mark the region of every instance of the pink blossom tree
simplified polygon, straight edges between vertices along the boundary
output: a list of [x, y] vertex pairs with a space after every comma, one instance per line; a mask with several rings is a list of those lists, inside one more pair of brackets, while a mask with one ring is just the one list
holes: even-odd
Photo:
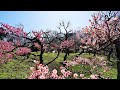
[[[13, 58], [11, 57], [20, 56], [27, 56], [29, 59], [29, 55], [31, 55], [38, 56], [39, 58], [40, 63], [43, 64], [43, 55], [46, 48], [47, 48], [46, 45], [50, 45], [50, 43], [54, 40], [49, 40], [48, 34], [49, 36], [48, 32], [43, 32], [43, 30], [39, 31], [32, 31], [31, 35], [32, 34], [30, 37], [30, 33], [31, 32], [27, 33], [23, 31], [24, 27], [23, 26], [15, 27], [12, 26], [7, 24], [1, 23], [1, 28], [0, 26], [2, 33], [6, 34], [8, 38], [12, 36], [10, 35], [13, 35], [18, 38], [18, 41], [16, 38], [14, 41], [5, 41], [1, 40], [0, 43], [0, 53], [1, 51], [0, 56], [1, 58], [0, 59], [4, 59], [2, 58], [5, 57], [6, 54], [7, 56]], [[32, 53], [31, 47], [36, 47], [40, 52], [40, 54], [38, 55]], [[59, 55], [59, 52], [56, 57], [54, 57], [56, 58], [50, 61], [52, 61], [56, 59]], [[22, 38], [22, 40], [19, 39], [20, 38]]]
[[[73, 48], [74, 46], [74, 40], [71, 38], [70, 33], [73, 33], [72, 29], [70, 29], [70, 22], [68, 22], [65, 26], [65, 22], [61, 21], [63, 22], [60, 22], [60, 24], [58, 28], [60, 31], [59, 35], [60, 33], [63, 37], [63, 39], [60, 39], [59, 37], [59, 39], [61, 42], [60, 46], [61, 50], [65, 52], [64, 58], [63, 61], [66, 61], [67, 57], [68, 56], [70, 52], [70, 48]], [[65, 32], [62, 32], [63, 29]]]
[[117, 78], [120, 79], [120, 50], [119, 46], [120, 44], [119, 40], [120, 34], [120, 27], [119, 18], [113, 18], [117, 15], [118, 11], [109, 11], [103, 12], [101, 11], [92, 15], [93, 20], [89, 20], [91, 24], [90, 26], [86, 26], [81, 32], [81, 35], [85, 35], [83, 36], [85, 37], [81, 38], [81, 42], [83, 43], [82, 48], [84, 44], [84, 48], [85, 47], [90, 50], [90, 49], [95, 52], [97, 53], [98, 52], [102, 50], [104, 50], [110, 46], [113, 47], [114, 44], [116, 49], [117, 55], [117, 59], [118, 57], [117, 64], [117, 72], [118, 70]]

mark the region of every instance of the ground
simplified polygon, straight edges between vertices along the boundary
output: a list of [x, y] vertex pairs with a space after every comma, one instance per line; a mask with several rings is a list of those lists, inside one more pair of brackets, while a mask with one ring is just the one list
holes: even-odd
[[[0, 65], [0, 79], [27, 79], [29, 75], [30, 71], [31, 73], [30, 68], [30, 67], [35, 65], [34, 64], [32, 61], [34, 61], [30, 58], [32, 58], [32, 54], [29, 59], [24, 59], [26, 60], [21, 61], [19, 57], [19, 60], [12, 60], [12, 61], [2, 65]], [[112, 58], [111, 58], [114, 62], [112, 64], [113, 65], [109, 71], [105, 73], [104, 74], [105, 77], [109, 76], [110, 78], [115, 79], [117, 78], [117, 72], [115, 60]], [[59, 62], [61, 62], [63, 59], [64, 53], [61, 53], [59, 57], [60, 58], [57, 58], [54, 62], [49, 65], [50, 70], [53, 70], [54, 68], [59, 69], [59, 66], [61, 66]], [[45, 63], [46, 63], [55, 57], [56, 53], [45, 53], [43, 57]], [[70, 69], [71, 70], [74, 72], [85, 72], [85, 69], [81, 66], [83, 65], [77, 65], [75, 66], [71, 66]], [[81, 57], [88, 58], [93, 58], [93, 54], [89, 54], [91, 55], [84, 53], [86, 54], [82, 54]], [[75, 53], [71, 53], [68, 58], [67, 60], [72, 60], [75, 55]], [[111, 63], [109, 63], [109, 67], [111, 64]], [[102, 70], [100, 67], [99, 70]], [[36, 52], [33, 53], [37, 54]], [[85, 67], [89, 68], [88, 66]], [[98, 57], [97, 55], [96, 57]], [[100, 55], [99, 57], [101, 57]]]

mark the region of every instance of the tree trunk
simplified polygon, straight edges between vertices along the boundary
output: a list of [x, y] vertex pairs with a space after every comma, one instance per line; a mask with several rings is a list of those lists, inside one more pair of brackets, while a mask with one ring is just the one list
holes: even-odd
[[116, 51], [117, 55], [117, 79], [120, 79], [120, 42], [118, 40], [115, 44]]
[[110, 54], [110, 51], [107, 57], [107, 60], [111, 62], [110, 59], [111, 52]]
[[110, 59], [110, 57], [113, 51], [113, 48], [111, 48], [108, 54], [107, 59], [107, 60], [111, 62]]
[[64, 55], [64, 61], [66, 61], [68, 53], [66, 49], [65, 57]]
[[93, 54], [94, 58], [96, 56], [96, 52], [93, 52], [94, 56]]
[[68, 48], [67, 51], [68, 57], [70, 54], [70, 52]]
[[41, 51], [39, 59], [40, 59], [40, 64], [43, 64], [43, 57], [42, 57], [44, 52], [43, 47], [43, 45], [41, 45]]
[[66, 61], [67, 60], [67, 56], [70, 54], [69, 49], [70, 48], [66, 48], [65, 53], [64, 60], [62, 61]]

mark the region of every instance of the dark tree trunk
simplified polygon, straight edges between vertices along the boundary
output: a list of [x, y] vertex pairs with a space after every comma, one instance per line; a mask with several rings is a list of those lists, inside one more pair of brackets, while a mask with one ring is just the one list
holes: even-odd
[[110, 51], [107, 57], [107, 60], [110, 61], [110, 54], [111, 56]]
[[96, 52], [93, 52], [94, 56], [93, 54], [94, 58], [96, 56]]
[[113, 48], [111, 48], [107, 57], [107, 60], [111, 62], [110, 59], [110, 57], [113, 51]]
[[90, 56], [90, 52], [89, 50], [89, 54]]
[[44, 52], [43, 45], [41, 45], [41, 51], [39, 59], [40, 59], [40, 64], [43, 64], [43, 57], [42, 57]]
[[65, 62], [67, 58], [67, 53], [65, 53], [64, 60]]
[[117, 60], [117, 79], [120, 79], [120, 57], [118, 62]]
[[69, 57], [70, 53], [69, 49], [68, 48], [67, 53]]
[[120, 79], [120, 42], [118, 40], [115, 44], [116, 51], [117, 55], [117, 79]]
[[67, 55], [69, 55], [69, 49], [66, 49], [65, 52], [64, 61], [68, 60], [67, 59]]

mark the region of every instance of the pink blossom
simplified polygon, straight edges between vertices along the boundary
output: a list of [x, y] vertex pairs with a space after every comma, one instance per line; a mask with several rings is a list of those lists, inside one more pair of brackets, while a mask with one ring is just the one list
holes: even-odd
[[44, 68], [44, 72], [45, 74], [49, 73], [49, 69], [48, 66], [45, 66]]
[[65, 67], [61, 66], [60, 65], [60, 70], [64, 70], [63, 69], [65, 70]]
[[52, 72], [52, 75], [51, 73], [50, 78], [57, 79], [58, 79], [57, 70], [55, 68]]
[[35, 47], [39, 49], [40, 49], [40, 45], [38, 43], [34, 43]]
[[73, 76], [76, 80], [78, 76], [78, 74], [76, 73], [74, 73]]
[[36, 79], [36, 75], [37, 77], [36, 72], [37, 71], [33, 71], [29, 77], [27, 78], [30, 79]]
[[17, 46], [20, 46], [21, 44], [19, 40], [15, 40], [17, 41], [15, 42]]
[[64, 79], [66, 78], [62, 75], [58, 76], [58, 79]]
[[0, 60], [3, 56], [2, 52], [1, 51], [0, 54]]
[[81, 39], [81, 43], [85, 43], [84, 39]]
[[25, 55], [31, 52], [31, 49], [24, 47], [20, 47], [16, 50], [16, 54], [19, 55]]
[[13, 54], [7, 53], [6, 56], [7, 58], [12, 59], [13, 58]]
[[38, 68], [38, 69], [42, 69], [44, 66], [45, 65], [41, 64], [36, 63]]
[[91, 38], [89, 38], [87, 42], [87, 44], [91, 44]]
[[65, 69], [62, 69], [61, 72], [63, 75], [65, 73]]
[[66, 77], [67, 77], [73, 73], [69, 71], [65, 71], [64, 67], [63, 69], [62, 67], [61, 72], [65, 78]]
[[27, 33], [25, 32], [23, 32], [23, 36], [26, 37], [27, 35]]
[[37, 79], [46, 79], [45, 75], [41, 75], [37, 77], [39, 78]]
[[57, 74], [57, 70], [55, 68], [52, 72], [55, 74]]
[[62, 42], [60, 46], [62, 48], [68, 48], [73, 46], [74, 45], [74, 41], [72, 40], [66, 40]]
[[80, 77], [83, 78], [84, 76], [84, 74], [80, 74]]
[[92, 79], [98, 79], [98, 75], [94, 74], [93, 74], [89, 77]]
[[70, 71], [66, 71], [66, 77], [67, 77], [73, 73]]
[[22, 28], [18, 28], [11, 26], [7, 24], [2, 23], [1, 26], [4, 26], [2, 27], [6, 28], [6, 32], [12, 32], [18, 36], [26, 36], [26, 33], [22, 31], [24, 30]]
[[32, 31], [33, 35], [38, 39], [41, 40], [43, 33], [44, 32], [38, 31], [34, 32], [36, 31]]
[[1, 41], [0, 39], [0, 52], [6, 52], [10, 51], [14, 49], [13, 43], [5, 41]]

